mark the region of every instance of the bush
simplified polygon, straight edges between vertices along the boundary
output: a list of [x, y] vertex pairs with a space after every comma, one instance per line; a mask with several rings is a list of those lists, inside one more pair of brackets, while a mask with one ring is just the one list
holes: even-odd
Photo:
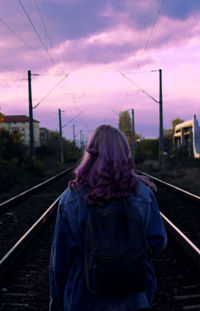
[[141, 163], [146, 160], [158, 160], [158, 149], [159, 151], [158, 144], [158, 140], [152, 139], [145, 139], [141, 141], [136, 148], [135, 153], [135, 162], [137, 163]]
[[33, 158], [32, 160], [31, 156], [27, 155], [26, 155], [24, 159], [22, 167], [21, 167], [24, 178], [31, 177], [39, 177], [44, 175], [45, 167], [45, 165], [43, 161], [36, 158]]
[[[160, 166], [159, 161], [153, 160], [145, 160], [138, 168], [145, 172], [152, 172], [150, 173], [159, 172], [160, 170]], [[137, 167], [136, 168], [137, 170]]]
[[[36, 177], [41, 177], [45, 175], [45, 173], [51, 173], [57, 169], [63, 169], [64, 165], [60, 163], [60, 156], [59, 152], [60, 148], [59, 141], [59, 137], [58, 133], [52, 131], [47, 144], [35, 148], [35, 157], [32, 159], [30, 155], [27, 152], [28, 148], [20, 140], [20, 133], [9, 133], [9, 131], [4, 130], [0, 130], [0, 192], [9, 191], [9, 189], [17, 184], [21, 183], [25, 183]], [[73, 142], [70, 142], [63, 138], [64, 159], [65, 163], [76, 162], [80, 158], [81, 154], [80, 148], [76, 147]]]
[[9, 190], [10, 188], [11, 187], [20, 182], [21, 178], [21, 173], [20, 168], [18, 164], [20, 159], [14, 158], [9, 161], [2, 159], [0, 159], [0, 186], [1, 184], [0, 192]]
[[45, 158], [50, 156], [53, 155], [54, 152], [53, 151], [49, 146], [45, 145], [41, 145], [41, 146], [35, 148], [35, 156], [41, 159], [45, 159]]
[[0, 159], [0, 192], [9, 191], [11, 187], [13, 187], [17, 184], [22, 183], [34, 177], [39, 177], [44, 176], [45, 167], [44, 163], [40, 160], [36, 159], [32, 160], [30, 156], [26, 156], [23, 160], [18, 158], [14, 158], [8, 161], [3, 159]]
[[26, 146], [22, 143], [20, 139], [21, 139], [20, 133], [11, 133], [8, 131], [4, 129], [0, 129], [0, 157], [1, 159], [10, 160], [10, 159], [18, 157], [18, 158], [23, 157], [23, 156], [26, 151]]

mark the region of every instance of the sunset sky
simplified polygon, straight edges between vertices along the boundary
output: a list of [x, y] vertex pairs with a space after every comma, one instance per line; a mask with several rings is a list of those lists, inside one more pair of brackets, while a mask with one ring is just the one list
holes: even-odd
[[[200, 122], [199, 104], [200, 90], [199, 78], [200, 60], [200, 1], [196, 0], [8, 0], [0, 0], [0, 102], [1, 112], [7, 115], [16, 114], [28, 115], [28, 95], [27, 70], [38, 76], [32, 76], [32, 88], [33, 106], [40, 104], [33, 110], [34, 118], [40, 122], [40, 126], [54, 130], [58, 130], [58, 108], [62, 110], [62, 121], [64, 125], [77, 116], [75, 120], [63, 128], [63, 136], [72, 140], [72, 123], [76, 124], [77, 140], [81, 129], [86, 137], [96, 126], [104, 123], [118, 126], [118, 115], [121, 110], [135, 109], [135, 131], [146, 137], [158, 137], [159, 130], [158, 125], [159, 105], [147, 96], [136, 87], [135, 83], [158, 101], [159, 97], [159, 77], [158, 68], [163, 70], [163, 94], [164, 128], [171, 128], [171, 120], [180, 117], [186, 121], [192, 119], [195, 113]], [[50, 92], [49, 96], [42, 100]], [[59, 83], [57, 87], [51, 91]]]

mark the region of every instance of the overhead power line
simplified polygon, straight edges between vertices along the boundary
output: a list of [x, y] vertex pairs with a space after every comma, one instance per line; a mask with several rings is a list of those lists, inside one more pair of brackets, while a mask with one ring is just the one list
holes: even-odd
[[125, 71], [129, 74], [133, 74], [144, 73], [148, 73], [158, 71], [156, 70], [149, 70], [139, 71], [140, 70], [136, 71], [132, 72], [134, 71]]
[[157, 13], [155, 17], [154, 22], [152, 26], [151, 31], [145, 45], [144, 49], [146, 49], [148, 46], [149, 42], [150, 42], [153, 31], [158, 20], [158, 18], [160, 14], [161, 10], [165, 0], [162, 0], [162, 1], [159, 8], [158, 9]]
[[75, 119], [82, 113], [84, 112], [82, 111], [74, 117], [64, 125], [61, 127], [63, 128], [73, 121]]
[[65, 74], [32, 74], [32, 76], [65, 76]]
[[125, 78], [130, 82], [136, 86], [139, 90], [150, 98], [157, 103], [159, 103], [159, 101], [158, 101], [149, 94], [136, 83], [128, 77], [123, 73], [119, 71], [121, 75]]
[[45, 58], [44, 58], [30, 45], [14, 30], [11, 26], [9, 26], [7, 22], [1, 17], [0, 16], [0, 21], [16, 36], [26, 47], [36, 53], [41, 59], [47, 63], [48, 63]]
[[36, 0], [34, 0], [35, 5], [39, 16], [45, 31], [47, 37], [49, 41], [51, 47], [53, 47], [53, 44], [49, 35], [47, 27], [42, 16], [41, 12], [37, 3]]
[[21, 1], [22, 0], [18, 0], [19, 3], [25, 15], [29, 21], [35, 33], [42, 45], [50, 60], [53, 65], [55, 65], [55, 63], [51, 56], [50, 55], [48, 49], [44, 43], [38, 31], [33, 23], [31, 18], [23, 5]]
[[[38, 5], [36, 0], [34, 0], [35, 6], [39, 16], [44, 29], [46, 38], [49, 42], [50, 47], [53, 48], [54, 46], [53, 42], [49, 34], [47, 24], [46, 24], [44, 19], [41, 13], [41, 11]], [[59, 65], [60, 68], [63, 73], [65, 73], [65, 70]], [[47, 43], [46, 41], [46, 45], [47, 47]], [[54, 58], [55, 60], [55, 57]]]
[[[141, 55], [140, 53], [140, 58], [142, 54], [143, 55], [145, 50], [146, 50], [149, 45], [152, 35], [153, 32], [157, 23], [158, 19], [159, 16], [165, 0], [161, 0], [161, 3], [159, 7], [153, 23], [148, 37], [147, 38], [146, 43], [145, 41], [144, 45]], [[147, 11], [148, 12], [147, 15], [148, 17], [148, 14], [152, 5], [153, 1], [152, 0]], [[146, 22], [145, 21], [144, 27], [146, 26]], [[141, 63], [136, 64], [139, 66], [140, 64]]]
[[[143, 19], [144, 21], [144, 25], [143, 23], [144, 30], [147, 24], [147, 17], [149, 17], [150, 10], [153, 2], [155, 0], [151, 0], [145, 15]], [[139, 50], [142, 46], [142, 42], [144, 37], [144, 34], [141, 34], [139, 37], [139, 45], [138, 43]]]
[[70, 73], [68, 73], [64, 76], [65, 77], [61, 79], [48, 93], [32, 108], [34, 109], [38, 106], [39, 106], [41, 102], [45, 100], [51, 93], [54, 89], [56, 89], [59, 84], [63, 81], [64, 81], [64, 79], [68, 76], [69, 76]]

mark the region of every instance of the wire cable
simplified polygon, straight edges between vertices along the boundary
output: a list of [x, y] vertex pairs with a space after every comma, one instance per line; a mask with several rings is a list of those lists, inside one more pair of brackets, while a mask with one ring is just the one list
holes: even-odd
[[145, 73], [148, 73], [157, 71], [159, 70], [147, 70], [141, 71], [137, 70], [139, 71], [126, 71], [126, 73], [131, 74]]
[[[48, 39], [51, 48], [55, 48], [54, 47], [53, 41], [52, 41], [48, 31], [48, 28], [41, 13], [41, 11], [38, 5], [36, 0], [34, 0], [35, 6], [41, 21], [44, 28], [45, 32], [46, 39]], [[65, 72], [63, 68], [60, 68], [63, 73], [65, 74]], [[46, 41], [46, 45], [47, 47], [47, 43]]]
[[49, 58], [52, 64], [55, 65], [55, 63], [51, 56], [49, 54], [48, 48], [47, 48], [42, 39], [40, 36], [39, 32], [38, 31], [33, 23], [31, 18], [23, 5], [21, 1], [22, 0], [18, 0], [18, 2], [20, 5], [25, 15], [29, 21], [33, 29], [36, 34], [36, 35], [41, 43]]
[[146, 43], [144, 47], [144, 51], [146, 49], [150, 41], [153, 31], [158, 20], [158, 18], [160, 14], [162, 7], [165, 1], [166, 0], [162, 0], [162, 1], [159, 8], [155, 18], [154, 22], [152, 26], [151, 31], [148, 38], [147, 39]]
[[34, 74], [33, 72], [32, 76], [64, 76], [67, 74], [42, 74], [38, 73], [40, 74]]
[[69, 80], [68, 86], [71, 94], [72, 102], [74, 106], [78, 113], [80, 111], [79, 107], [78, 107], [76, 99], [73, 92], [72, 93], [72, 89], [70, 81]]
[[82, 113], [85, 111], [82, 111], [74, 117], [64, 125], [61, 127], [63, 128], [73, 121], [75, 119]]
[[[154, 0], [151, 0], [145, 15], [144, 18], [145, 21], [143, 25], [144, 27], [145, 28], [147, 24], [147, 17], [149, 16], [150, 10]], [[142, 46], [142, 42], [144, 37], [143, 33], [142, 35], [140, 35], [139, 40], [139, 44], [138, 45], [140, 49]]]
[[[160, 0], [162, 1], [159, 8], [158, 9], [156, 16], [152, 25], [151, 30], [148, 37], [147, 38], [146, 43], [144, 45], [142, 53], [140, 56], [144, 54], [144, 52], [147, 48], [149, 45], [150, 40], [152, 36], [152, 34], [156, 25], [159, 16], [165, 0]], [[152, 0], [149, 6], [148, 11], [149, 12], [153, 2]], [[136, 65], [138, 66], [141, 64], [139, 63]], [[145, 22], [144, 27], [146, 24]]]
[[40, 104], [40, 103], [46, 99], [51, 93], [54, 89], [56, 89], [59, 84], [63, 81], [64, 81], [65, 78], [69, 76], [70, 73], [69, 73], [65, 75], [64, 78], [61, 79], [48, 93], [34, 106], [33, 109], [37, 108]]
[[2, 17], [0, 17], [0, 21], [16, 36], [26, 47], [34, 52], [44, 61], [45, 61], [45, 63], [49, 64], [46, 60], [46, 59], [41, 56], [37, 51], [24, 40], [13, 28], [8, 25]]
[[45, 31], [47, 37], [49, 41], [51, 47], [53, 47], [53, 44], [49, 34], [48, 31], [47, 27], [42, 16], [41, 12], [37, 3], [36, 0], [34, 0], [35, 6], [37, 10], [39, 16]]
[[149, 94], [136, 83], [128, 77], [123, 73], [119, 71], [120, 74], [130, 82], [136, 86], [139, 90], [150, 98], [157, 103], [159, 103], [159, 101], [158, 101]]

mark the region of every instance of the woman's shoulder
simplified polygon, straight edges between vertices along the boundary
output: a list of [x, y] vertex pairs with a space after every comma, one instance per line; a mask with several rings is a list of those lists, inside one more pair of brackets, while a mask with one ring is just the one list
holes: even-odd
[[84, 201], [85, 201], [84, 196], [86, 192], [85, 189], [78, 189], [74, 186], [71, 190], [68, 186], [62, 195], [61, 198], [59, 202], [59, 207], [60, 211], [62, 211], [63, 216], [67, 217], [67, 214], [74, 214], [80, 205], [83, 205]]
[[154, 195], [150, 187], [145, 184], [140, 180], [138, 182], [138, 186], [136, 194], [136, 200], [138, 200], [145, 203], [150, 203], [152, 202], [152, 198]]
[[84, 191], [85, 193], [84, 189], [82, 190], [77, 189], [76, 186], [73, 186], [73, 188], [67, 187], [65, 191], [63, 193], [60, 200], [60, 205], [65, 205], [67, 203], [72, 202], [84, 196]]

